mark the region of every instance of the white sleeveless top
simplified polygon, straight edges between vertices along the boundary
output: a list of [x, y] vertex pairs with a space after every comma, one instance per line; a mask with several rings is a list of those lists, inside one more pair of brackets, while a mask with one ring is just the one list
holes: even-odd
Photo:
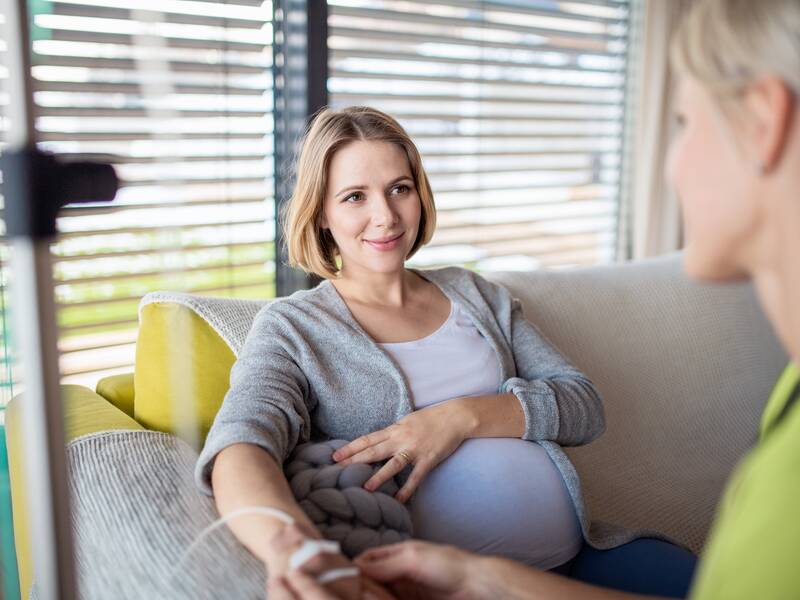
[[[415, 537], [454, 545], [473, 552], [503, 556], [543, 569], [553, 568], [573, 558], [581, 547], [582, 537], [573, 505], [561, 475], [544, 450], [536, 443], [514, 438], [467, 439], [454, 453], [427, 476], [409, 502]], [[397, 363], [408, 382], [415, 408], [419, 409], [457, 397], [497, 394], [502, 383], [499, 361], [493, 350], [458, 304], [451, 301], [451, 312], [444, 324], [428, 337], [409, 342], [379, 344]]]

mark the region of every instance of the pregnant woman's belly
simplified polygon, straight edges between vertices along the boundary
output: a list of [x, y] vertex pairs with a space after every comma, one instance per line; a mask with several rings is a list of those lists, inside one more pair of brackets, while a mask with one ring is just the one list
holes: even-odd
[[574, 507], [560, 473], [543, 448], [537, 444], [519, 439], [490, 438], [467, 440], [446, 460], [427, 476], [409, 502], [415, 537], [441, 543], [451, 544], [473, 552], [502, 556], [544, 569], [552, 568], [567, 561], [576, 555], [583, 541]]

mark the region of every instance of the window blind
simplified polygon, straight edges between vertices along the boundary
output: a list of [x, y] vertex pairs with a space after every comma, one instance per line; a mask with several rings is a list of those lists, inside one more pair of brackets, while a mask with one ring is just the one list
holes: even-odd
[[471, 0], [329, 0], [329, 91], [331, 106], [370, 105], [395, 115], [418, 145], [433, 188], [438, 210], [438, 229], [430, 245], [417, 253], [412, 262], [422, 265], [459, 264], [478, 269], [525, 269], [598, 263], [613, 260], [618, 213], [623, 132], [629, 10], [628, 1]]
[[64, 156], [103, 157], [114, 164], [123, 183], [113, 206], [79, 205], [66, 208], [57, 222], [61, 233], [52, 247], [59, 324], [62, 375], [69, 381], [92, 383], [102, 375], [132, 370], [138, 302], [142, 295], [158, 288], [214, 295], [263, 298], [274, 295], [272, 144], [272, 5], [260, 0], [38, 0], [33, 9], [33, 66], [40, 146]]

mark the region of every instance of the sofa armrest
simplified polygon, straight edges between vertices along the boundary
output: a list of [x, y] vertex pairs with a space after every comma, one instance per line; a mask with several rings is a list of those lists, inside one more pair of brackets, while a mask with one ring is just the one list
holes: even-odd
[[[20, 402], [24, 402], [24, 394], [12, 399], [6, 407], [5, 421], [13, 513], [14, 537], [20, 581], [21, 597], [26, 599], [29, 595], [33, 574], [29, 529], [27, 494], [24, 478], [25, 471], [23, 442], [21, 428]], [[87, 434], [108, 430], [131, 429], [144, 429], [135, 420], [94, 392], [82, 386], [74, 385], [61, 386], [62, 402], [65, 424], [65, 438], [67, 442]]]
[[134, 373], [124, 373], [126, 374], [115, 375], [103, 378], [96, 384], [96, 393], [104, 398], [127, 415], [134, 418]]

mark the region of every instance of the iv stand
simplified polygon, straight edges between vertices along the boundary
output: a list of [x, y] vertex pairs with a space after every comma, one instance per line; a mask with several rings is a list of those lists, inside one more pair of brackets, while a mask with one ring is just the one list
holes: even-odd
[[63, 419], [60, 393], [56, 321], [50, 245], [56, 234], [55, 220], [59, 209], [70, 202], [112, 200], [117, 191], [117, 178], [111, 166], [91, 163], [65, 163], [36, 149], [33, 94], [30, 66], [30, 40], [26, 0], [3, 0], [8, 52], [9, 86], [9, 127], [8, 147], [1, 157], [7, 234], [12, 240], [12, 328], [23, 368], [24, 396], [20, 401], [28, 510], [37, 591], [42, 600], [75, 600], [77, 596]]

